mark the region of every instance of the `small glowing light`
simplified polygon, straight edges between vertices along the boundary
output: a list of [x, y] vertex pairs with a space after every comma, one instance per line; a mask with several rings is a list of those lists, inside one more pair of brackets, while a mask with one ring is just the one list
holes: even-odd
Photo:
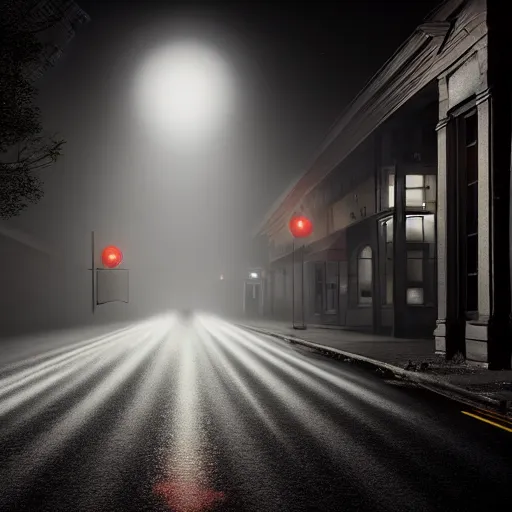
[[291, 233], [294, 238], [303, 238], [307, 237], [311, 234], [313, 230], [313, 226], [311, 220], [304, 216], [293, 216], [290, 220], [289, 225], [289, 229]]
[[114, 268], [120, 265], [123, 259], [123, 255], [121, 251], [117, 247], [113, 246], [108, 246], [103, 249], [101, 258], [104, 266], [108, 268]]
[[220, 280], [224, 280], [224, 276], [222, 273], [220, 276]]
[[255, 272], [251, 272], [250, 275], [251, 278], [254, 279], [258, 278], [258, 274]]

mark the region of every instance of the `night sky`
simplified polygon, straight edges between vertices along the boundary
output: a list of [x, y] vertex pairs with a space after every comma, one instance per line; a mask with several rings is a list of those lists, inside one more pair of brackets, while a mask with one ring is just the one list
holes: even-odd
[[[151, 268], [153, 279], [144, 278], [147, 293], [156, 296], [155, 287], [166, 275], [166, 286], [187, 287], [199, 283], [246, 264], [249, 234], [290, 181], [304, 171], [329, 128], [347, 104], [439, 2], [432, 1], [268, 2], [220, 2], [98, 1], [78, 1], [91, 17], [91, 23], [80, 29], [56, 67], [42, 79], [39, 98], [47, 131], [58, 132], [68, 141], [63, 158], [45, 175], [46, 193], [44, 200], [10, 223], [62, 252], [79, 265], [87, 265], [88, 234], [92, 228], [100, 232], [100, 243], [118, 243], [126, 249], [126, 261], [134, 268]], [[137, 70], [151, 50], [171, 39], [192, 36], [219, 49], [236, 78], [240, 101], [238, 112], [213, 155], [198, 153], [194, 164], [179, 165], [134, 118], [132, 86]]]

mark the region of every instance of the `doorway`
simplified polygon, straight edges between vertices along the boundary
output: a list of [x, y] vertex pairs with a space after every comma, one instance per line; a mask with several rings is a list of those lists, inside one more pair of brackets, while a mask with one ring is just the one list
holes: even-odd
[[450, 165], [447, 175], [447, 195], [455, 200], [448, 203], [447, 268], [448, 279], [447, 300], [447, 351], [449, 358], [459, 351], [465, 355], [465, 322], [478, 319], [478, 151], [478, 120], [476, 107], [471, 103], [453, 113], [449, 126], [450, 143], [448, 147]]
[[246, 316], [253, 318], [259, 316], [260, 312], [261, 288], [261, 283], [245, 282], [244, 309]]

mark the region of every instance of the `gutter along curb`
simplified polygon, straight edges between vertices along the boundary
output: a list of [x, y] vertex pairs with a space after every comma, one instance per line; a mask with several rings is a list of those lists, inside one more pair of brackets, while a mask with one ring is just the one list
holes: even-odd
[[244, 324], [237, 324], [241, 328], [282, 340], [307, 347], [325, 355], [339, 359], [342, 357], [349, 362], [361, 363], [368, 367], [412, 382], [424, 388], [442, 395], [448, 398], [457, 400], [471, 406], [483, 407], [490, 407], [494, 409], [503, 409], [503, 405], [500, 400], [487, 397], [452, 384], [440, 378], [404, 369], [398, 366], [361, 355], [348, 352], [342, 350], [306, 340], [295, 336], [277, 333], [272, 331]]

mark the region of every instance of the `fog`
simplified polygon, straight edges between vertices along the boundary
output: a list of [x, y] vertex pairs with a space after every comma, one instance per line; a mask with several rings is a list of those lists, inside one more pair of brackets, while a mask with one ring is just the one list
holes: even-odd
[[[64, 154], [52, 168], [44, 171], [45, 198], [18, 217], [1, 225], [2, 305], [1, 334], [8, 334], [141, 317], [167, 308], [193, 307], [230, 315], [241, 314], [242, 281], [256, 259], [252, 249], [251, 233], [259, 220], [292, 178], [304, 170], [306, 163], [340, 110], [375, 66], [354, 66], [351, 81], [339, 77], [328, 64], [312, 78], [317, 69], [300, 55], [289, 61], [271, 48], [277, 39], [265, 39], [265, 26], [260, 26], [257, 36], [244, 34], [239, 21], [203, 8], [173, 11], [151, 2], [153, 9], [113, 2], [108, 6], [86, 1], [78, 2], [91, 16], [92, 22], [80, 30], [55, 67], [41, 79], [39, 100], [47, 132], [59, 132], [66, 140]], [[91, 230], [96, 232], [96, 261], [103, 246], [114, 244], [124, 252], [123, 268], [129, 269], [130, 302], [105, 304], [92, 313], [91, 262]], [[329, 74], [334, 75], [324, 90], [308, 88]]]

